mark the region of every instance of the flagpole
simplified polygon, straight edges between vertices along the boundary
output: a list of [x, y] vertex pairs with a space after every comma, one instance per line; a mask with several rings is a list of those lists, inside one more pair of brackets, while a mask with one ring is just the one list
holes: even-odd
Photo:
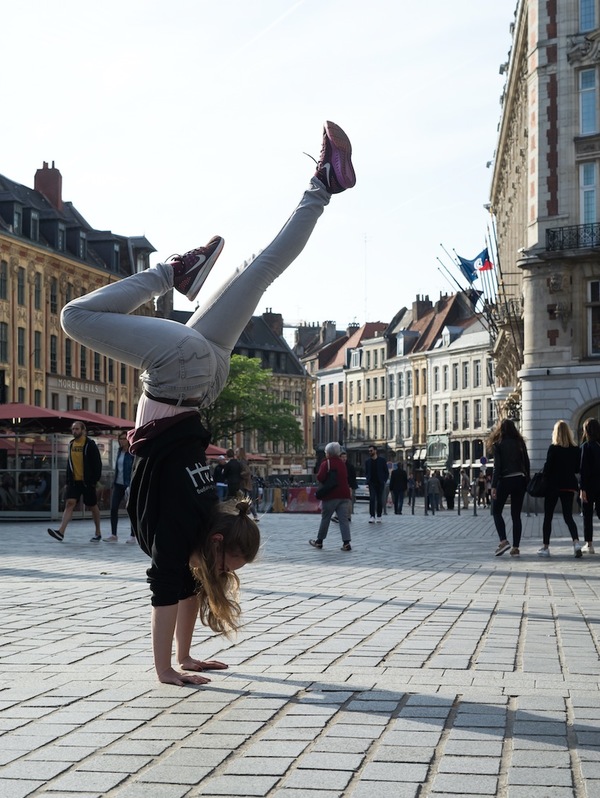
[[500, 259], [496, 232], [493, 218], [490, 208], [491, 228], [494, 238], [496, 253], [497, 266], [499, 283], [499, 289], [501, 289], [502, 301], [504, 306], [513, 340], [516, 347], [519, 352], [521, 363], [523, 358], [524, 342], [520, 332], [518, 321], [509, 304]]

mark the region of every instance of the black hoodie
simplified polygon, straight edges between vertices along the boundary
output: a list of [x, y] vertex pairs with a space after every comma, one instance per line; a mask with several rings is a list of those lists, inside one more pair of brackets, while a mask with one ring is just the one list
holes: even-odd
[[147, 573], [152, 595], [152, 606], [169, 606], [195, 593], [195, 583], [189, 568], [189, 559], [208, 533], [209, 519], [219, 501], [209, 469], [206, 463], [205, 450], [210, 436], [204, 428], [196, 411], [179, 415], [150, 422], [130, 435], [131, 451], [135, 456], [127, 509], [140, 546], [153, 560]]

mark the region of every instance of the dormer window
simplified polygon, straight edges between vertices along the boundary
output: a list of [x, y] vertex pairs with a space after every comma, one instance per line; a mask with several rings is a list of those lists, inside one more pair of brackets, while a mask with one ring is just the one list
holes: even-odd
[[114, 270], [118, 270], [120, 261], [120, 248], [118, 244], [114, 244], [113, 255], [113, 266]]
[[63, 223], [58, 223], [57, 232], [57, 251], [65, 251], [66, 247], [66, 227]]
[[87, 239], [85, 233], [81, 232], [80, 231], [79, 238], [78, 253], [78, 257], [82, 260], [87, 260]]
[[32, 241], [37, 242], [39, 241], [39, 213], [36, 211], [31, 211], [30, 216], [30, 225], [29, 236]]
[[21, 207], [15, 206], [13, 216], [13, 232], [17, 235], [22, 235], [22, 212]]

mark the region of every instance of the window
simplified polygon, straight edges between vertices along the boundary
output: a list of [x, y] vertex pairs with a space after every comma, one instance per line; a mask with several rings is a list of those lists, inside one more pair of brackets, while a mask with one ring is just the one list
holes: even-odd
[[482, 425], [482, 400], [478, 399], [474, 401], [473, 411], [474, 419], [474, 427], [479, 429]]
[[17, 235], [22, 235], [22, 211], [20, 207], [15, 207], [13, 214], [13, 232]]
[[73, 296], [73, 288], [71, 284], [67, 283], [65, 290], [65, 304], [66, 304], [72, 300]]
[[65, 376], [72, 376], [72, 341], [69, 339], [65, 339]]
[[78, 246], [78, 255], [81, 260], [86, 260], [87, 256], [87, 243], [86, 234], [80, 231]]
[[343, 403], [344, 399], [344, 385], [343, 381], [339, 381], [338, 384], [338, 403]]
[[37, 311], [41, 309], [42, 285], [42, 277], [40, 273], [36, 271], [34, 279], [34, 307]]
[[446, 403], [443, 406], [443, 428], [444, 430], [448, 430], [450, 426], [449, 413], [449, 405], [450, 404]]
[[8, 265], [7, 261], [2, 260], [0, 263], [0, 299], [4, 299], [4, 300], [8, 298]]
[[375, 414], [373, 417], [373, 435], [375, 439], [378, 439], [379, 435], [378, 434], [378, 418]]
[[42, 399], [42, 394], [41, 390], [37, 389], [34, 392], [34, 406], [39, 407], [41, 407]]
[[17, 364], [20, 366], [25, 366], [25, 328], [19, 327], [17, 331]]
[[433, 372], [433, 388], [434, 392], [438, 392], [440, 389], [440, 371], [439, 367], [434, 367]]
[[363, 437], [362, 424], [362, 414], [358, 413], [357, 416], [357, 430], [356, 430], [358, 439]]
[[393, 399], [395, 395], [395, 375], [391, 374], [389, 376], [389, 399]]
[[452, 363], [452, 390], [456, 392], [459, 388], [459, 363]]
[[50, 313], [55, 314], [58, 312], [58, 282], [57, 278], [53, 277], [50, 281]]
[[35, 242], [39, 241], [39, 213], [36, 211], [31, 211], [30, 222], [30, 239]]
[[403, 396], [404, 392], [404, 376], [402, 372], [398, 373], [397, 383], [398, 387], [398, 396], [399, 398]]
[[373, 386], [373, 399], [377, 399], [378, 397], [378, 382], [377, 378], [373, 378], [372, 384]]
[[115, 410], [115, 404], [113, 400], [108, 401], [108, 415], [113, 416], [114, 418]]
[[412, 408], [406, 408], [406, 437], [411, 438], [413, 433], [412, 428]]
[[114, 361], [111, 357], [108, 360], [108, 382], [110, 383], [114, 383]]
[[462, 401], [462, 425], [464, 429], [469, 427], [469, 401]]
[[56, 374], [58, 370], [57, 365], [57, 349], [58, 341], [57, 336], [51, 334], [50, 339], [50, 374]]
[[454, 430], [459, 430], [459, 406], [458, 402], [452, 402], [452, 426]]
[[399, 438], [403, 438], [404, 421], [404, 417], [403, 419], [404, 414], [402, 409], [397, 410], [397, 431]]
[[579, 30], [582, 32], [593, 30], [596, 26], [596, 10], [595, 8], [596, 0], [579, 0]]
[[325, 406], [326, 402], [326, 387], [323, 383], [320, 387], [320, 405], [321, 407]]
[[328, 404], [331, 405], [334, 403], [334, 385], [335, 384], [331, 383], [328, 386]]
[[424, 367], [424, 369], [422, 369], [421, 378], [421, 390], [424, 395], [427, 391], [427, 371]]
[[350, 382], [349, 383], [349, 404], [353, 404], [354, 400], [354, 382], [352, 381]]
[[419, 395], [419, 373], [418, 369], [415, 369], [414, 374], [414, 391], [415, 395]]
[[482, 375], [481, 360], [475, 360], [473, 364], [473, 387], [476, 388], [481, 387], [482, 381]]
[[580, 123], [580, 135], [592, 134], [597, 132], [597, 103], [596, 72], [595, 68], [581, 70], [579, 74]]
[[411, 397], [412, 393], [412, 372], [407, 370], [406, 375], [406, 395]]
[[41, 332], [37, 331], [34, 331], [34, 368], [41, 369], [42, 354], [41, 350], [42, 346]]
[[385, 398], [385, 377], [381, 375], [380, 380], [381, 398]]
[[94, 352], [94, 380], [98, 382], [102, 381], [101, 372], [101, 357], [98, 352]]
[[433, 425], [434, 431], [438, 431], [440, 427], [440, 407], [437, 403], [433, 407]]
[[389, 410], [389, 418], [388, 422], [389, 430], [389, 437], [394, 439], [395, 433], [395, 414], [393, 410]]
[[588, 349], [590, 355], [600, 355], [600, 281], [591, 281], [588, 285]]
[[21, 267], [18, 269], [17, 280], [17, 301], [20, 306], [25, 306], [25, 269]]
[[465, 361], [462, 365], [462, 388], [466, 390], [469, 386], [469, 363]]
[[19, 403], [25, 403], [25, 388], [23, 387], [19, 387], [18, 390], [17, 395], [18, 399], [17, 399]]
[[582, 224], [591, 224], [597, 222], [596, 179], [597, 168], [595, 163], [586, 163], [580, 165], [580, 220]]
[[0, 322], [0, 362], [4, 363], [8, 363], [8, 324], [4, 322]]
[[362, 380], [358, 380], [357, 383], [357, 400], [358, 402], [362, 401]]
[[378, 351], [376, 350], [374, 350], [373, 355], [373, 366], [374, 368], [378, 368]]
[[87, 379], [87, 348], [82, 345], [80, 349], [80, 375], [81, 379]]
[[372, 352], [368, 351], [366, 353], [366, 368], [369, 369], [370, 369], [371, 365], [371, 353]]
[[449, 389], [449, 368], [446, 364], [443, 368], [443, 390], [446, 391]]
[[57, 250], [61, 251], [65, 251], [66, 245], [66, 229], [65, 224], [59, 223], [57, 227]]
[[366, 401], [369, 401], [371, 398], [371, 381], [370, 379], [366, 379]]
[[366, 435], [367, 439], [371, 440], [371, 420], [370, 416], [366, 416]]
[[126, 403], [122, 402], [120, 405], [120, 417], [124, 419], [127, 418], [127, 408]]
[[496, 422], [496, 417], [494, 401], [490, 398], [488, 398], [487, 403], [487, 427], [492, 428]]
[[385, 429], [385, 414], [381, 414], [380, 417], [380, 425], [381, 437], [384, 438], [386, 434]]

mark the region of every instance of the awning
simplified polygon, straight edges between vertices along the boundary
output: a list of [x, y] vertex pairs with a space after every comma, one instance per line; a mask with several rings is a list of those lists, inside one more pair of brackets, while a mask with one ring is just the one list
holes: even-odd
[[8, 427], [15, 429], [30, 428], [34, 426], [48, 432], [53, 431], [68, 431], [73, 421], [82, 421], [88, 426], [103, 430], [122, 429], [133, 429], [134, 423], [127, 420], [83, 410], [68, 410], [62, 411], [39, 407], [21, 403], [0, 404], [0, 426]]

